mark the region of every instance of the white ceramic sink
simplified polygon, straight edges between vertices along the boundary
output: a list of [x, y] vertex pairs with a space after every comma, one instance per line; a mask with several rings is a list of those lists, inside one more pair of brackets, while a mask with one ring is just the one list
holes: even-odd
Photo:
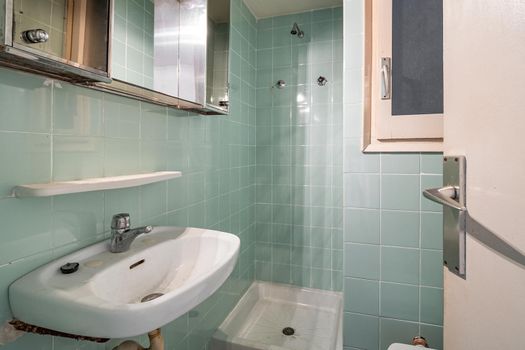
[[[9, 300], [14, 317], [29, 324], [72, 334], [105, 338], [124, 338], [146, 333], [170, 322], [195, 307], [216, 291], [232, 272], [238, 256], [240, 242], [239, 238], [229, 233], [195, 228], [155, 227], [151, 233], [139, 236], [132, 244], [129, 251], [122, 253], [109, 253], [107, 241], [90, 246], [54, 261], [20, 278], [9, 287]], [[77, 262], [81, 265], [76, 273], [62, 274], [59, 267], [69, 262]], [[164, 294], [152, 301], [140, 302], [143, 298], [154, 293]]]

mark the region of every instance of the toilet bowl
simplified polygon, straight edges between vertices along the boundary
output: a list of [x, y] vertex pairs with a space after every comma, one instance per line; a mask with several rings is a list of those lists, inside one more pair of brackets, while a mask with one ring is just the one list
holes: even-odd
[[390, 345], [387, 350], [420, 350], [424, 349], [433, 350], [433, 349], [422, 347], [424, 346], [419, 345], [419, 346], [404, 344], [396, 343], [394, 343]]

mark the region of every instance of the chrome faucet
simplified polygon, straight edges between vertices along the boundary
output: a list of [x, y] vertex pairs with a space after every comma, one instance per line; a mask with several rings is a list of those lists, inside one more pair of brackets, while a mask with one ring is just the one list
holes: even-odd
[[138, 235], [151, 232], [154, 228], [152, 226], [148, 226], [131, 229], [130, 226], [130, 218], [129, 214], [125, 213], [121, 213], [113, 216], [111, 224], [111, 230], [110, 251], [113, 253], [117, 253], [124, 252], [129, 250], [131, 244]]

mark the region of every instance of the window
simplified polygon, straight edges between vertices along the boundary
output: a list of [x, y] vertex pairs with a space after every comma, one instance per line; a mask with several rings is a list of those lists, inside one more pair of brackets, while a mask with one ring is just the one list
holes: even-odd
[[370, 152], [378, 151], [423, 152], [441, 151], [443, 132], [443, 7], [442, 0], [372, 0], [366, 2], [365, 53], [365, 105], [365, 129], [364, 150]]

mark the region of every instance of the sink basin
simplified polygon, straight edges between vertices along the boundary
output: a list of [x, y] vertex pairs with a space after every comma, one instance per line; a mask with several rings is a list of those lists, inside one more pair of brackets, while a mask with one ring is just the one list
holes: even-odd
[[[163, 326], [192, 309], [211, 295], [220, 287], [231, 273], [238, 257], [240, 242], [239, 238], [229, 233], [195, 228], [155, 227], [151, 233], [139, 236], [132, 244], [129, 251], [122, 253], [109, 253], [107, 241], [90, 246], [56, 260], [20, 278], [9, 287], [9, 301], [14, 317], [26, 323], [58, 331], [79, 335], [104, 338], [122, 338], [136, 336]], [[79, 262], [79, 270], [70, 274], [61, 274], [60, 267], [65, 263]]]

